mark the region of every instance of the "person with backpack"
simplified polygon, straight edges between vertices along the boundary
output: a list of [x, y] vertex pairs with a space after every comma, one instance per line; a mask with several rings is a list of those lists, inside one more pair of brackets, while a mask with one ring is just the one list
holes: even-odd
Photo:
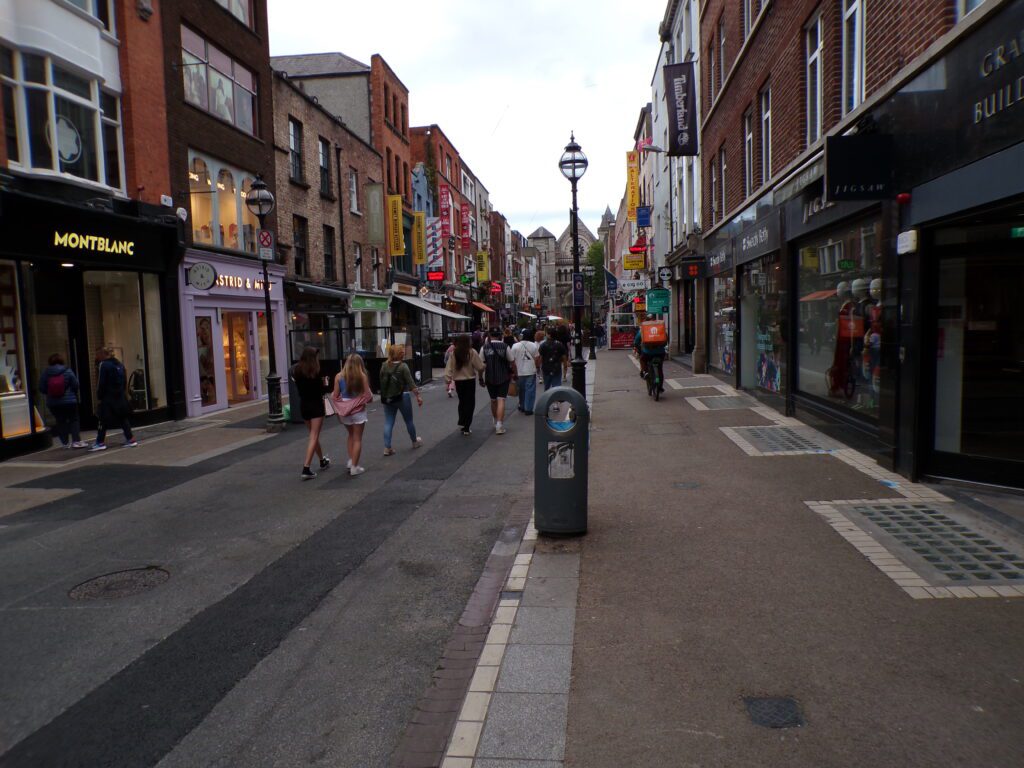
[[42, 373], [38, 391], [46, 397], [46, 405], [56, 420], [56, 432], [64, 449], [85, 449], [89, 445], [80, 439], [79, 412], [79, 402], [80, 384], [76, 374], [66, 366], [62, 355], [55, 353], [48, 358], [48, 365]]
[[103, 347], [97, 350], [96, 360], [99, 364], [98, 371], [97, 397], [99, 426], [94, 444], [90, 448], [90, 452], [107, 450], [105, 439], [107, 431], [112, 428], [120, 428], [124, 435], [123, 447], [137, 447], [138, 443], [133, 436], [129, 419], [130, 408], [126, 393], [127, 376], [124, 365], [114, 356], [112, 349]]
[[552, 326], [547, 327], [547, 337], [539, 346], [538, 350], [541, 360], [541, 367], [545, 391], [552, 388], [561, 386], [563, 376], [568, 366], [568, 351], [564, 343], [557, 338], [557, 330]]
[[536, 343], [530, 340], [529, 330], [524, 330], [521, 340], [515, 343], [512, 348], [516, 371], [518, 376], [519, 402], [518, 409], [525, 415], [532, 415], [535, 403], [538, 365], [540, 358]]
[[471, 339], [467, 334], [455, 337], [453, 351], [446, 364], [444, 375], [447, 383], [454, 386], [458, 399], [458, 424], [464, 437], [471, 435], [471, 426], [475, 410], [475, 384], [478, 375], [484, 371], [484, 364], [478, 352], [472, 348]]
[[416, 433], [411, 402], [411, 394], [415, 396], [418, 406], [422, 407], [423, 401], [419, 390], [416, 386], [410, 369], [404, 361], [405, 351], [404, 345], [392, 344], [388, 351], [387, 359], [382, 365], [380, 371], [380, 395], [384, 410], [385, 419], [383, 436], [384, 440], [384, 457], [396, 454], [391, 446], [393, 430], [397, 413], [401, 413], [411, 440], [413, 449], [423, 446], [423, 440]]
[[484, 370], [480, 377], [480, 385], [486, 387], [491, 401], [491, 409], [495, 424], [495, 432], [498, 436], [506, 433], [504, 425], [505, 403], [511, 380], [515, 377], [514, 360], [512, 350], [501, 341], [502, 333], [501, 328], [493, 327], [489, 333], [489, 339], [483, 346], [481, 353], [484, 363]]

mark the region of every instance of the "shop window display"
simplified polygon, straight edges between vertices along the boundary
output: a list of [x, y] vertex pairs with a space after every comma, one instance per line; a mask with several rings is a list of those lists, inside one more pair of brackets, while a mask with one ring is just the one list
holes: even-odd
[[[0, 427], [4, 440], [27, 435], [32, 431], [32, 414], [26, 388], [24, 342], [21, 330], [16, 266], [11, 262], [0, 262]], [[42, 425], [36, 414], [37, 427]]]
[[212, 182], [207, 165], [201, 158], [193, 157], [190, 164], [189, 175], [191, 214], [191, 219], [193, 230], [193, 241], [199, 243], [214, 243], [213, 232]]
[[258, 221], [243, 202], [254, 178], [252, 174], [229, 166], [212, 157], [189, 151], [189, 173], [191, 216], [194, 243], [206, 243], [240, 251], [255, 253]]
[[226, 248], [241, 249], [238, 221], [238, 198], [234, 178], [231, 172], [226, 169], [221, 169], [218, 174], [217, 189], [217, 195], [219, 211], [218, 221], [220, 241]]
[[880, 221], [873, 219], [856, 223], [803, 243], [798, 248], [799, 341], [797, 386], [801, 392], [827, 399], [833, 403], [877, 419], [880, 382], [882, 328], [882, 265]]
[[784, 384], [785, 366], [784, 306], [785, 298], [780, 259], [777, 253], [757, 260], [744, 266], [740, 314], [741, 318], [741, 351], [743, 358], [741, 369], [741, 385], [745, 387], [757, 387], [772, 393], [781, 393]]
[[733, 374], [735, 370], [735, 345], [736, 315], [735, 278], [729, 276], [713, 278], [712, 332], [713, 336], [713, 355], [710, 365], [728, 374]]

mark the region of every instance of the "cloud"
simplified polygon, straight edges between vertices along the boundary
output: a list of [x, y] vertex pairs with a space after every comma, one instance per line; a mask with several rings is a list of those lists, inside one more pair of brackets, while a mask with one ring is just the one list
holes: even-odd
[[367, 63], [374, 52], [382, 55], [410, 90], [410, 124], [440, 124], [490, 194], [492, 203], [524, 235], [543, 225], [557, 235], [567, 226], [571, 189], [556, 165], [572, 130], [591, 163], [578, 188], [581, 217], [594, 232], [606, 205], [616, 209], [625, 185], [625, 152], [629, 149], [640, 109], [650, 100], [650, 83], [659, 48], [657, 29], [664, 7], [656, 3], [624, 4], [617, 0], [591, 0], [584, 5], [556, 0], [518, 0], [508, 3], [473, 3], [462, 0], [434, 0], [430, 3], [394, 0], [387, 5], [319, 0], [269, 0], [272, 55], [340, 51]]

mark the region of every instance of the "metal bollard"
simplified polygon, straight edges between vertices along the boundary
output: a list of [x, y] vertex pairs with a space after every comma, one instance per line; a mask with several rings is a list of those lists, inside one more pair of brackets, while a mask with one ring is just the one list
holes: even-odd
[[558, 387], [544, 392], [538, 399], [535, 408], [535, 487], [534, 524], [538, 532], [554, 534], [581, 534], [587, 531], [589, 432], [589, 410], [585, 397], [570, 387]]

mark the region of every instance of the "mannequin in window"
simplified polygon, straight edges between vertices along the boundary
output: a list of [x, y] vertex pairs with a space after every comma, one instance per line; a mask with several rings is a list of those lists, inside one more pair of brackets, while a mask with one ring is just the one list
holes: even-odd
[[830, 396], [852, 399], [856, 388], [859, 360], [854, 356], [855, 350], [859, 352], [863, 344], [863, 317], [859, 305], [854, 299], [849, 281], [840, 281], [836, 288], [837, 297], [841, 303], [837, 318], [836, 341], [833, 364], [826, 373], [828, 387]]
[[865, 303], [865, 322], [866, 330], [864, 338], [862, 355], [864, 376], [869, 384], [869, 399], [866, 404], [871, 407], [875, 407], [880, 393], [880, 377], [882, 326], [882, 281], [879, 277], [870, 281], [869, 290], [869, 299]]

